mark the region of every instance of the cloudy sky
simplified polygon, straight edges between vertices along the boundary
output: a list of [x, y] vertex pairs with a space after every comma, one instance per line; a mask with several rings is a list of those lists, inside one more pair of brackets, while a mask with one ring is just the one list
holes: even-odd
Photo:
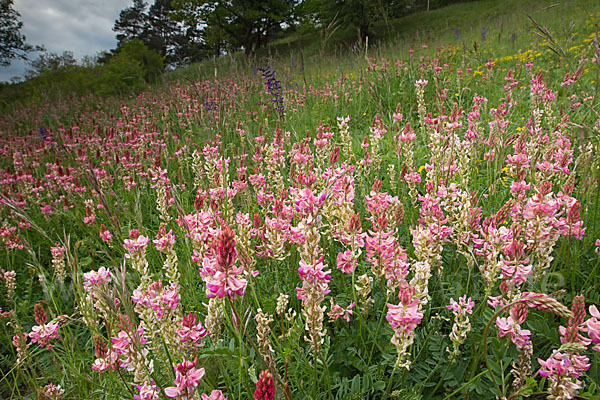
[[[26, 36], [27, 42], [33, 45], [42, 45], [50, 52], [61, 53], [65, 51], [72, 51], [75, 57], [79, 59], [86, 55], [94, 55], [100, 51], [116, 47], [116, 38], [112, 28], [121, 10], [132, 5], [134, 0], [14, 0], [14, 7], [21, 15], [23, 26], [21, 32]], [[27, 68], [26, 63], [19, 61], [14, 61], [10, 67], [0, 67], [0, 81], [6, 81], [15, 76], [22, 76]]]

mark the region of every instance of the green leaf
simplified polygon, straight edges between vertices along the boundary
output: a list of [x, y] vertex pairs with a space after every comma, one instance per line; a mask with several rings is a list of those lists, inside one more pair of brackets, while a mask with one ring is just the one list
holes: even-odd
[[93, 261], [91, 257], [88, 256], [86, 257], [81, 258], [80, 263], [80, 264], [82, 267], [86, 267], [92, 264]]

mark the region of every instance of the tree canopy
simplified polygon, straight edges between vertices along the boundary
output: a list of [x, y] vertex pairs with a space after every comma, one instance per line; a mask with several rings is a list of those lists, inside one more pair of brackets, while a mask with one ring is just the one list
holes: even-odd
[[202, 41], [205, 46], [214, 50], [217, 55], [226, 47], [232, 50], [243, 49], [247, 55], [267, 44], [275, 33], [281, 30], [284, 24], [292, 23], [295, 0], [215, 0], [211, 1], [193, 0], [173, 0], [176, 18], [189, 26], [201, 29]]
[[39, 46], [35, 47], [26, 43], [26, 37], [20, 31], [23, 25], [20, 19], [20, 15], [13, 7], [13, 0], [0, 0], [0, 66], [6, 66], [10, 65], [11, 61], [15, 59], [27, 59], [27, 54], [32, 51], [41, 50]]

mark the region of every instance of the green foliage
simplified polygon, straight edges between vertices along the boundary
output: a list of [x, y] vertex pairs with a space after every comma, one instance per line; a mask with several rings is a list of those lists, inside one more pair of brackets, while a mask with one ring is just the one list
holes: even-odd
[[30, 68], [26, 73], [25, 77], [29, 79], [42, 76], [43, 75], [50, 75], [56, 78], [63, 78], [70, 73], [77, 69], [77, 62], [72, 52], [66, 51], [60, 55], [56, 53], [45, 53], [40, 55], [37, 59], [33, 60], [29, 63]]
[[156, 0], [148, 9], [148, 4], [140, 0], [135, 0], [133, 5], [121, 11], [119, 17], [115, 22], [113, 29], [117, 33], [118, 49], [133, 39], [139, 39], [149, 48], [164, 57], [164, 61], [170, 65], [179, 65], [185, 60], [189, 60], [190, 51], [196, 48], [196, 41], [194, 37], [198, 34], [197, 29], [190, 27], [184, 27], [170, 17], [174, 10], [171, 4], [171, 0]]
[[142, 63], [138, 60], [128, 56], [125, 52], [122, 51], [113, 57], [101, 70], [100, 95], [111, 95], [120, 94], [131, 91], [140, 91], [145, 85], [145, 76]]
[[47, 102], [76, 95], [82, 95], [94, 92], [103, 96], [114, 95], [124, 95], [141, 91], [150, 83], [155, 83], [164, 71], [163, 57], [155, 51], [151, 50], [137, 38], [126, 43], [105, 65], [99, 65], [93, 60], [87, 60], [85, 65], [77, 64], [71, 52], [65, 52], [61, 55], [52, 53], [44, 54], [30, 63], [31, 68], [28, 72], [26, 81], [11, 85], [4, 85], [0, 91], [0, 108], [8, 108], [20, 103], [24, 105], [33, 102]]
[[0, 66], [9, 66], [12, 59], [27, 59], [27, 54], [32, 51], [42, 50], [40, 47], [34, 47], [26, 43], [26, 37], [20, 31], [24, 24], [19, 20], [20, 16], [19, 12], [13, 9], [13, 0], [0, 0]]
[[120, 12], [119, 17], [115, 22], [113, 27], [113, 31], [118, 32], [116, 36], [120, 46], [132, 39], [141, 37], [146, 29], [148, 20], [146, 12], [147, 7], [147, 3], [142, 0], [134, 0], [134, 4], [130, 7], [124, 9]]
[[123, 69], [128, 69], [133, 63], [137, 63], [141, 68], [141, 73], [144, 81], [148, 83], [154, 82], [164, 70], [163, 58], [157, 52], [150, 49], [139, 39], [132, 39], [124, 45], [116, 56], [108, 62], [108, 67], [113, 62], [123, 65]]
[[215, 50], [215, 54], [219, 54], [225, 47], [236, 50], [242, 48], [246, 54], [251, 54], [257, 49], [267, 44], [272, 38], [274, 34], [282, 29], [282, 23], [291, 21], [295, 0], [254, 0], [250, 1], [232, 0], [227, 1], [219, 0], [210, 1], [188, 0], [174, 0], [173, 4], [176, 18], [190, 26], [206, 25], [202, 32], [204, 44]]

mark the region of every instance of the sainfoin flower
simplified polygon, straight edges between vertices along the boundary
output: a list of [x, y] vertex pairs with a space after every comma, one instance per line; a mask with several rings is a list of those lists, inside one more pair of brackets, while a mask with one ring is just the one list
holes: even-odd
[[352, 273], [354, 268], [354, 257], [351, 250], [346, 250], [346, 251], [338, 253], [337, 260], [337, 267], [344, 273]]
[[109, 360], [105, 363], [119, 363], [120, 367], [125, 368], [129, 371], [134, 373], [134, 378], [136, 382], [145, 382], [149, 380], [149, 375], [153, 370], [153, 361], [147, 359], [148, 349], [142, 347], [148, 342], [144, 334], [144, 330], [140, 327], [134, 330], [132, 326], [128, 326], [127, 331], [121, 330], [116, 337], [111, 337], [112, 346], [109, 351]]
[[60, 338], [58, 331], [60, 326], [57, 322], [52, 321], [46, 324], [33, 326], [28, 336], [32, 343], [39, 343], [42, 348], [47, 345], [50, 350], [54, 346], [47, 343], [51, 340]]
[[235, 249], [235, 235], [231, 229], [227, 226], [220, 233], [217, 238], [216, 247], [212, 253], [207, 255], [203, 258], [203, 264], [200, 273], [206, 284], [206, 294], [208, 298], [217, 297], [222, 298], [226, 295], [232, 297], [236, 295], [243, 296], [248, 281], [242, 278], [244, 271], [243, 266], [234, 266], [237, 259], [237, 253]]
[[227, 400], [227, 397], [224, 396], [221, 390], [213, 390], [210, 395], [204, 394], [202, 394], [201, 399], [202, 400]]
[[51, 383], [42, 388], [40, 392], [40, 398], [44, 399], [53, 400], [58, 400], [62, 399], [64, 392], [60, 385], [55, 385]]
[[148, 289], [142, 290], [136, 289], [133, 291], [132, 300], [136, 304], [145, 306], [151, 308], [155, 313], [156, 319], [161, 320], [165, 314], [176, 309], [179, 302], [178, 284], [174, 283], [169, 286], [163, 287], [160, 280], [149, 285]]
[[[450, 304], [445, 308], [452, 310], [454, 314], [454, 323], [450, 336], [453, 346], [451, 353], [451, 357], [456, 357], [460, 351], [459, 349], [461, 344], [465, 341], [468, 333], [471, 329], [471, 325], [467, 314], [472, 314], [474, 305], [474, 302], [465, 295], [460, 298], [458, 302], [452, 298], [450, 300]], [[450, 349], [448, 349], [449, 353]]]
[[177, 330], [177, 332], [182, 341], [192, 346], [203, 346], [201, 339], [206, 336], [208, 332], [197, 318], [195, 314], [189, 313], [188, 315], [183, 317], [183, 320], [181, 324], [181, 328]]
[[335, 321], [340, 317], [346, 320], [346, 322], [350, 322], [350, 319], [353, 314], [353, 309], [356, 303], [351, 302], [349, 306], [344, 310], [339, 304], [334, 304], [333, 298], [330, 298], [331, 305], [329, 315], [331, 321]]
[[193, 399], [196, 389], [205, 373], [205, 368], [195, 368], [197, 362], [197, 358], [192, 361], [184, 359], [181, 363], [174, 367], [176, 376], [175, 381], [174, 380], [175, 386], [165, 388], [164, 392], [167, 397], [176, 398], [179, 400], [189, 400]]
[[589, 338], [592, 342], [596, 344], [592, 349], [600, 352], [600, 312], [595, 305], [589, 306], [589, 311], [592, 317], [585, 322], [585, 326], [587, 334]]
[[525, 329], [521, 329], [520, 324], [515, 321], [512, 316], [505, 318], [499, 318], [496, 320], [496, 324], [499, 330], [499, 336], [501, 337], [509, 335], [512, 342], [519, 348], [530, 342], [530, 337], [531, 332]]
[[52, 264], [56, 277], [60, 282], [64, 282], [66, 276], [64, 255], [66, 250], [63, 246], [57, 245], [56, 247], [51, 247], [52, 260]]
[[272, 375], [269, 370], [265, 370], [260, 373], [258, 382], [256, 384], [256, 389], [254, 393], [254, 400], [274, 400], [275, 396], [275, 390], [274, 381]]
[[142, 235], [138, 235], [136, 239], [125, 239], [123, 247], [129, 252], [124, 256], [127, 258], [134, 256], [143, 254], [145, 252], [147, 245], [151, 240]]
[[394, 331], [394, 335], [390, 341], [396, 346], [398, 355], [397, 365], [408, 369], [410, 365], [410, 361], [406, 359], [409, 354], [407, 350], [414, 340], [413, 330], [421, 321], [424, 314], [419, 311], [419, 299], [415, 293], [415, 289], [410, 286], [405, 280], [400, 286], [398, 296], [401, 302], [397, 305], [387, 303], [388, 311], [386, 317], [388, 322]]
[[297, 294], [297, 298], [302, 301], [303, 307], [302, 312], [306, 319], [305, 327], [309, 334], [304, 340], [310, 342], [315, 352], [323, 342], [327, 331], [323, 327], [323, 320], [325, 307], [320, 305], [324, 299], [325, 295], [329, 293], [329, 282], [331, 278], [330, 274], [331, 270], [325, 270], [326, 266], [323, 263], [323, 255], [315, 262], [310, 264], [300, 259], [300, 267], [298, 271], [303, 284], [302, 288], [296, 288]]
[[48, 318], [43, 306], [43, 302], [40, 301], [34, 305], [34, 314], [35, 320], [38, 325], [42, 325], [46, 323], [48, 319]]
[[175, 237], [172, 231], [166, 232], [164, 228], [161, 228], [163, 232], [159, 231], [159, 236], [158, 234], [157, 239], [153, 240], [154, 245], [156, 246], [157, 250], [161, 252], [165, 252], [172, 248], [173, 248], [175, 241]]
[[423, 317], [423, 313], [418, 311], [418, 300], [414, 297], [408, 301], [402, 302], [400, 304], [396, 305], [388, 303], [388, 311], [386, 318], [391, 327], [396, 331], [401, 330], [409, 335]]
[[160, 389], [156, 386], [154, 381], [150, 382], [152, 383], [146, 382], [142, 385], [137, 385], [137, 389], [140, 393], [138, 395], [134, 395], [134, 400], [156, 400], [160, 399], [159, 395]]
[[112, 274], [109, 270], [104, 267], [100, 267], [97, 271], [89, 271], [83, 275], [84, 280], [83, 284], [84, 290], [88, 291], [90, 287], [97, 286], [107, 283], [112, 282]]
[[101, 224], [99, 235], [102, 240], [107, 243], [111, 241], [113, 237], [112, 233], [107, 229], [106, 228], [104, 224]]
[[542, 377], [547, 377], [550, 385], [548, 391], [551, 399], [571, 399], [576, 397], [579, 389], [583, 386], [577, 378], [581, 377], [584, 371], [588, 370], [590, 367], [589, 361], [587, 357], [574, 354], [568, 354], [564, 353], [556, 349], [548, 360], [537, 359], [541, 367], [539, 372]]

